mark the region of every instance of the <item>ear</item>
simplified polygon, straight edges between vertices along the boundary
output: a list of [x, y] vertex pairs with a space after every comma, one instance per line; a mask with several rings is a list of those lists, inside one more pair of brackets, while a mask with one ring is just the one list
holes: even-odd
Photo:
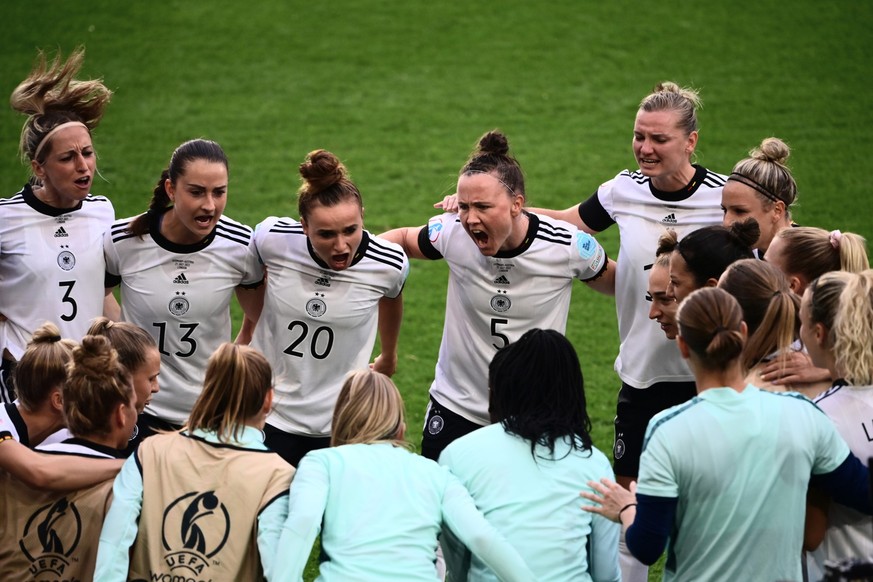
[[363, 220], [365, 213], [365, 209], [362, 205], [361, 210], [361, 216]]
[[693, 131], [689, 134], [686, 149], [686, 153], [690, 156], [695, 150], [699, 135], [698, 136], [698, 131]]
[[717, 287], [718, 285], [718, 279], [714, 278], [710, 278], [705, 282], [704, 287]]
[[801, 297], [808, 283], [801, 277], [797, 275], [789, 275], [788, 278], [790, 290]]
[[512, 197], [511, 206], [511, 216], [514, 218], [520, 215], [524, 206], [525, 202], [525, 198], [523, 194], [518, 194]]
[[52, 408], [60, 412], [63, 412], [63, 399], [62, 390], [59, 386], [59, 388], [53, 390], [50, 395], [50, 400]]
[[773, 221], [774, 223], [780, 221], [784, 218], [786, 211], [786, 206], [783, 200], [779, 200], [773, 203], [773, 207], [771, 210]]
[[822, 348], [827, 348], [828, 338], [829, 334], [829, 330], [823, 323], [819, 322], [814, 324], [813, 329], [815, 340], [818, 346]]
[[303, 231], [306, 236], [309, 236], [309, 228], [306, 219], [302, 216], [299, 221], [302, 227]]
[[31, 160], [30, 163], [32, 172], [38, 179], [43, 180], [45, 175], [45, 171], [43, 167], [40, 163], [35, 160]]
[[403, 440], [406, 430], [406, 425], [405, 423], [401, 423], [397, 430], [395, 434], [395, 439], [398, 440]]
[[175, 193], [175, 189], [173, 184], [171, 180], [167, 178], [164, 184], [164, 188], [171, 202], [174, 202]]
[[740, 330], [739, 330], [744, 340], [748, 340], [748, 327], [745, 321], [741, 321], [740, 326]]
[[271, 412], [272, 408], [273, 401], [274, 395], [274, 391], [272, 387], [264, 397], [264, 401], [262, 407], [261, 412], [265, 417]]
[[127, 420], [126, 409], [125, 411], [126, 404], [122, 403], [117, 405], [114, 414], [114, 423], [118, 428], [122, 429], [126, 428]]

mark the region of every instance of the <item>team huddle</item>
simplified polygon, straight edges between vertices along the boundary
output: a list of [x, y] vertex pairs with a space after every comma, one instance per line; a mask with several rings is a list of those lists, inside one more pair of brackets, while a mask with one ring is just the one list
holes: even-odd
[[[790, 150], [780, 138], [767, 138], [725, 176], [693, 163], [698, 137], [696, 92], [665, 81], [642, 100], [633, 126], [633, 150], [639, 169], [622, 171], [583, 202], [561, 211], [526, 207], [524, 175], [504, 133], [483, 134], [459, 173], [456, 193], [435, 205], [442, 210], [423, 224], [374, 235], [363, 228], [363, 196], [336, 155], [316, 149], [301, 162], [297, 218], [270, 216], [252, 228], [223, 215], [228, 199], [228, 160], [219, 143], [197, 138], [176, 147], [144, 213], [117, 221], [110, 199], [90, 193], [97, 167], [91, 136], [112, 96], [100, 80], [76, 80], [85, 53], [79, 49], [67, 59], [40, 60], [11, 96], [12, 108], [27, 116], [19, 148], [33, 175], [18, 194], [0, 201], [0, 578], [12, 580], [301, 580], [316, 537], [321, 536], [320, 580], [648, 580], [647, 567], [667, 552], [664, 580], [822, 580], [842, 561], [873, 556], [873, 523], [867, 464], [873, 448], [873, 275], [862, 236], [795, 224], [790, 217], [798, 189], [786, 163]], [[401, 395], [393, 383], [410, 259], [445, 260], [449, 271], [445, 317], [419, 454], [410, 450]], [[620, 343], [613, 462], [593, 445], [580, 360], [565, 333], [574, 279], [615, 298]], [[594, 235], [618, 224], [619, 256], [610, 259]], [[245, 313], [239, 335], [231, 339], [232, 296]], [[370, 361], [378, 337], [381, 353]]]

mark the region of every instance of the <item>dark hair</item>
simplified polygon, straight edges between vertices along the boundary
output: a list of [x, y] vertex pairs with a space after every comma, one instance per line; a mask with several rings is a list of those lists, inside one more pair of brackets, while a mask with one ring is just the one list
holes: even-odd
[[679, 334], [691, 350], [699, 359], [702, 366], [710, 370], [724, 370], [741, 357], [745, 344], [745, 340], [741, 331], [743, 316], [742, 310], [734, 297], [724, 290], [716, 287], [704, 287], [694, 291], [686, 297], [680, 305], [677, 315]]
[[[74, 78], [81, 68], [84, 58], [84, 47], [79, 47], [70, 54], [66, 61], [62, 61], [60, 51], [49, 64], [44, 53], [39, 50], [36, 62], [27, 78], [22, 81], [11, 94], [10, 101], [12, 109], [28, 116], [21, 133], [19, 150], [23, 160], [33, 160], [40, 144], [55, 127], [68, 122], [82, 122], [91, 132], [99, 123], [113, 93], [99, 80], [79, 81]], [[39, 152], [38, 163], [44, 161], [52, 149], [49, 141]]]
[[514, 157], [509, 155], [509, 143], [505, 135], [498, 130], [493, 130], [483, 135], [479, 140], [476, 147], [461, 170], [459, 175], [466, 175], [478, 173], [494, 174], [507, 190], [510, 195], [525, 195], [524, 176], [521, 168], [518, 162]]
[[752, 246], [760, 236], [759, 224], [753, 218], [742, 222], [736, 222], [729, 227], [718, 225], [701, 228], [690, 233], [679, 241], [675, 249], [684, 260], [698, 287], [703, 287], [709, 279], [718, 279], [730, 264], [740, 259], [754, 258]]
[[553, 330], [531, 329], [517, 341], [500, 350], [489, 365], [489, 412], [493, 422], [500, 422], [506, 431], [530, 442], [532, 455], [536, 456], [536, 445], [546, 446], [553, 455], [556, 440], [567, 437], [572, 448], [578, 450], [588, 450], [593, 446], [590, 434], [591, 422], [587, 413], [583, 376], [577, 355], [571, 343], [559, 332]]
[[177, 180], [184, 175], [189, 163], [199, 160], [222, 164], [229, 169], [227, 156], [219, 144], [213, 141], [204, 139], [195, 139], [186, 142], [177, 147], [171, 157], [168, 167], [162, 173], [153, 192], [153, 196], [149, 205], [148, 212], [139, 216], [130, 223], [127, 232], [140, 237], [149, 232], [150, 213], [158, 213], [170, 206], [171, 201], [165, 187], [166, 180], [170, 180], [171, 184], [176, 184]]
[[299, 166], [299, 173], [304, 181], [298, 192], [298, 208], [299, 216], [303, 219], [307, 218], [312, 207], [317, 204], [328, 207], [332, 207], [346, 200], [351, 199], [355, 200], [360, 208], [364, 207], [359, 189], [349, 178], [346, 168], [334, 154], [325, 150], [315, 150], [306, 155], [305, 161]]

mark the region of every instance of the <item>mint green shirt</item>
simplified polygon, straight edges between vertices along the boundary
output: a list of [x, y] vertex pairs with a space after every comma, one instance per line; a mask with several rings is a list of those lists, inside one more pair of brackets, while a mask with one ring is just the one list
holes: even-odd
[[[518, 551], [541, 582], [574, 580], [578, 581], [617, 582], [620, 578], [618, 558], [619, 525], [598, 515], [580, 510], [580, 490], [588, 490], [586, 483], [606, 477], [614, 480], [613, 470], [604, 454], [595, 448], [589, 451], [572, 450], [565, 440], [556, 441], [554, 456], [545, 447], [537, 445], [537, 460], [532, 456], [529, 442], [506, 432], [500, 423], [477, 430], [454, 441], [441, 454], [439, 462], [451, 470], [471, 494], [478, 508]], [[452, 580], [489, 581], [496, 580], [496, 575], [475, 556], [470, 561], [469, 572], [457, 572], [464, 565], [448, 558], [455, 549], [443, 545]]]
[[801, 580], [801, 556], [807, 487], [811, 475], [832, 472], [846, 459], [850, 450], [825, 414], [803, 396], [795, 393], [770, 393], [749, 385], [741, 393], [729, 388], [707, 389], [690, 401], [659, 413], [648, 424], [640, 466], [637, 493], [653, 496], [679, 498], [674, 529], [668, 544], [664, 580]]
[[320, 530], [322, 550], [329, 560], [321, 563], [319, 581], [438, 581], [435, 565], [437, 538], [443, 523], [507, 581], [537, 580], [519, 555], [484, 518], [465, 489], [449, 471], [430, 460], [388, 443], [346, 445], [309, 452], [301, 461], [290, 489], [289, 510], [279, 543], [274, 569], [276, 581], [300, 581], [314, 541]]

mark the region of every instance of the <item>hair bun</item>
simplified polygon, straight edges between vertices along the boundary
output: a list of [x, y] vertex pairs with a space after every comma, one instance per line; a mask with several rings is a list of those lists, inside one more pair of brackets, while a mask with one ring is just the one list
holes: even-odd
[[749, 218], [743, 221], [735, 221], [729, 228], [730, 234], [742, 245], [752, 248], [755, 242], [759, 239], [761, 231], [758, 222], [753, 218]]
[[499, 155], [504, 156], [508, 154], [509, 150], [509, 143], [507, 138], [503, 133], [498, 130], [494, 130], [488, 132], [481, 137], [478, 143], [478, 153], [483, 154]]
[[321, 191], [335, 185], [348, 176], [346, 168], [334, 154], [325, 150], [319, 149], [309, 153], [304, 161], [299, 167], [299, 171], [309, 190], [314, 191]]
[[36, 344], [53, 343], [58, 342], [62, 339], [59, 328], [53, 323], [49, 322], [46, 322], [34, 332], [31, 339], [31, 343]]
[[754, 149], [749, 152], [751, 158], [770, 162], [785, 165], [790, 155], [790, 149], [788, 145], [780, 139], [775, 137], [769, 137], [764, 139], [759, 147]]
[[118, 365], [117, 354], [106, 337], [102, 336], [85, 335], [82, 340], [80, 345], [73, 350], [73, 367], [79, 375], [99, 381], [111, 375]]

